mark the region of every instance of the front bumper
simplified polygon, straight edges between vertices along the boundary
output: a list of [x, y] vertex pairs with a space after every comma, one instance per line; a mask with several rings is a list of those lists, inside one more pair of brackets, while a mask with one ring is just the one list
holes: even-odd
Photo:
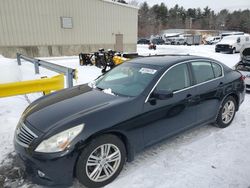
[[215, 51], [217, 52], [221, 52], [232, 53], [233, 49], [233, 48], [228, 47], [230, 46], [217, 46], [216, 44]]
[[15, 150], [17, 154], [21, 160], [23, 164], [22, 166], [24, 167], [29, 179], [33, 182], [40, 185], [51, 186], [57, 186], [61, 187], [73, 185], [72, 184], [74, 177], [74, 168], [77, 157], [77, 152], [68, 152], [53, 154], [37, 154], [27, 148], [25, 148], [14, 141]]

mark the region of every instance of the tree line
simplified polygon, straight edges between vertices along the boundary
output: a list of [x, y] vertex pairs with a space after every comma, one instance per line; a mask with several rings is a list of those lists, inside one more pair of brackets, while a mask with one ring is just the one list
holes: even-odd
[[[159, 34], [160, 31], [166, 29], [191, 29], [214, 30], [223, 30], [242, 31], [250, 34], [250, 11], [249, 9], [230, 12], [226, 9], [224, 9], [217, 13], [213, 10], [208, 7], [203, 8], [205, 9], [197, 8], [191, 8], [185, 9], [181, 6], [177, 5], [169, 9], [164, 3], [152, 5], [154, 6], [150, 7], [146, 1], [139, 6], [138, 31], [138, 37], [148, 37], [151, 35]], [[135, 1], [132, 2], [135, 3]]]

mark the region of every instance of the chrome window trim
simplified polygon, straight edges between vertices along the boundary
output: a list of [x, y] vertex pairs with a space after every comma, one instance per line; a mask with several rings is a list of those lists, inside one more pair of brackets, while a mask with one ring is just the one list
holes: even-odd
[[173, 94], [174, 94], [187, 90], [191, 88], [193, 88], [200, 85], [206, 84], [206, 83], [220, 79], [224, 77], [224, 70], [223, 66], [219, 63], [215, 61], [207, 59], [196, 59], [194, 60], [190, 60], [178, 63], [174, 65], [173, 65], [166, 70], [158, 80], [154, 86], [149, 93], [145, 101], [145, 103], [147, 103], [149, 98], [151, 94], [154, 90], [158, 84], [168, 71], [172, 69], [173, 67], [186, 63], [198, 62], [201, 61], [211, 63], [215, 63], [220, 66], [222, 71], [222, 75], [221, 76], [204, 82], [190, 86], [186, 88], [173, 92]]

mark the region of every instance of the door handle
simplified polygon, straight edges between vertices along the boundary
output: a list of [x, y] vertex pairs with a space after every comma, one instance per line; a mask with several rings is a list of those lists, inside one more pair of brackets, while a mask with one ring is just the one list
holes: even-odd
[[186, 99], [187, 97], [187, 99], [192, 97], [192, 95], [191, 94], [187, 94]]
[[186, 98], [189, 103], [195, 103], [199, 102], [200, 98], [200, 96], [194, 96], [191, 94], [187, 94]]
[[194, 99], [193, 99], [191, 94], [187, 94], [186, 98], [189, 103], [195, 102], [194, 101]]

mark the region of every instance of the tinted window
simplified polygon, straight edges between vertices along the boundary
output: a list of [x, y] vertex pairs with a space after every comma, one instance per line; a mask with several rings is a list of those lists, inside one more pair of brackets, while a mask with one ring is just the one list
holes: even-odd
[[183, 89], [190, 86], [190, 82], [188, 69], [187, 64], [180, 64], [182, 65], [178, 65], [170, 69], [163, 77], [160, 81], [156, 88], [158, 90], [162, 90], [175, 91]]
[[210, 80], [214, 78], [213, 67], [212, 69], [211, 63], [207, 62], [193, 62], [192, 65], [193, 70], [197, 85], [199, 83], [200, 83]]
[[212, 63], [212, 65], [214, 73], [215, 78], [222, 76], [222, 70], [221, 66], [215, 63]]

